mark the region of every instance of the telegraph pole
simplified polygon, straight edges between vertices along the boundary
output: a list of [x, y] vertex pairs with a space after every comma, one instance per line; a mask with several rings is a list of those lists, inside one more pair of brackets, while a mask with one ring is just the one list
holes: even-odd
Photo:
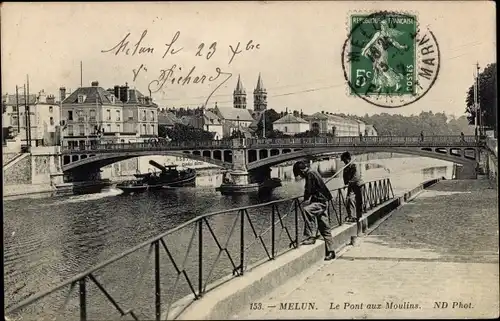
[[263, 138], [266, 138], [266, 130], [265, 115], [265, 109], [264, 109], [262, 114], [263, 120]]
[[482, 112], [481, 110], [480, 99], [480, 68], [478, 63], [476, 63], [476, 93], [477, 105], [478, 121], [479, 133], [481, 137], [483, 130]]
[[31, 123], [31, 115], [29, 97], [29, 75], [27, 75], [27, 103], [28, 121], [28, 125], [29, 131], [28, 129], [29, 135], [29, 146], [32, 146], [32, 142]]
[[26, 145], [29, 146], [29, 129], [28, 125], [29, 119], [29, 112], [27, 104], [27, 97], [26, 86], [24, 83], [23, 88], [25, 110], [25, 123], [26, 141]]
[[18, 131], [16, 132], [20, 133], [20, 120], [21, 122], [20, 115], [19, 106], [18, 91], [18, 87], [16, 84], [16, 103], [17, 117], [18, 121], [17, 128]]

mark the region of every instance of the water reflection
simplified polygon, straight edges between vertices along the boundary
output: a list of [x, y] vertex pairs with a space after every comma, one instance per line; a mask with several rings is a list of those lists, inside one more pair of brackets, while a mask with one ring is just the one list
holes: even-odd
[[[94, 195], [64, 197], [32, 200], [28, 199], [4, 202], [4, 266], [5, 298], [7, 305], [17, 302], [79, 272], [171, 228], [202, 214], [301, 195], [304, 187], [304, 182], [293, 177], [292, 166], [272, 168], [272, 176], [283, 179], [283, 186], [266, 195], [251, 194], [237, 195], [229, 197], [220, 195], [212, 186], [205, 187], [170, 189], [134, 195], [121, 194], [119, 190], [110, 189]], [[373, 156], [357, 157], [364, 181], [390, 177], [396, 195], [415, 186], [425, 180], [441, 176], [451, 178], [452, 169], [451, 164], [424, 158], [405, 158], [381, 159]], [[196, 178], [209, 185], [217, 186], [222, 180], [221, 174]], [[323, 160], [312, 164], [313, 168], [331, 169], [338, 165], [332, 160]], [[219, 219], [221, 225], [214, 228], [223, 230], [229, 228], [234, 220], [234, 216], [230, 215]], [[328, 188], [337, 188], [343, 185], [341, 176], [328, 180]], [[177, 240], [179, 246], [186, 246], [180, 240], [184, 237]], [[264, 224], [263, 220], [255, 224]], [[177, 242], [172, 238], [170, 242]]]

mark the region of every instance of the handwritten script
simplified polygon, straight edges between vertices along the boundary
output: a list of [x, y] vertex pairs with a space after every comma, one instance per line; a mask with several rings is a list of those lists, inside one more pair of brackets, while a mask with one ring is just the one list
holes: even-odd
[[[232, 77], [232, 73], [224, 71], [222, 67], [216, 67], [212, 74], [198, 73], [196, 65], [186, 68], [173, 63], [165, 69], [160, 69], [159, 74], [155, 76], [155, 80], [151, 81], [148, 86], [149, 93], [155, 93], [161, 91], [169, 85], [176, 85], [185, 86], [191, 84], [206, 84], [218, 82], [218, 84], [205, 101], [205, 107], [211, 96], [225, 83]], [[135, 42], [131, 38], [131, 33], [126, 34], [125, 37], [115, 44], [112, 48], [101, 50], [101, 53], [110, 54], [116, 56], [144, 56], [161, 55], [162, 60], [163, 59], [181, 54], [185, 48], [181, 44], [181, 32], [177, 31], [160, 49], [147, 43], [148, 30], [144, 30]], [[250, 40], [229, 44], [228, 66], [240, 55], [257, 51], [261, 48], [260, 44]], [[220, 49], [221, 45], [216, 41], [209, 43], [201, 42], [195, 50], [194, 56], [207, 61], [211, 59]], [[136, 68], [132, 69], [133, 77], [134, 82], [139, 75], [148, 72], [148, 67], [144, 62]]]

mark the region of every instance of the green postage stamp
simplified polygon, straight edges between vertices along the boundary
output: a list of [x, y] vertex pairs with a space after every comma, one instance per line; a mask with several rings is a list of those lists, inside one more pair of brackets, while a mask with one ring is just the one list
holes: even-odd
[[349, 16], [349, 36], [344, 46], [342, 54], [344, 73], [349, 86], [349, 93], [381, 107], [402, 107], [418, 100], [432, 87], [439, 71], [439, 48], [436, 40], [430, 29], [422, 33], [419, 27], [416, 15], [393, 12], [377, 12], [375, 13], [354, 13]]

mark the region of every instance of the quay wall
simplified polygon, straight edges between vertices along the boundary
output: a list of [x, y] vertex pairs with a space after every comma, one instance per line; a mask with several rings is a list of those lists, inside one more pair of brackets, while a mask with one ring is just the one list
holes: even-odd
[[[184, 320], [217, 319], [221, 320], [230, 318], [269, 292], [307, 269], [314, 263], [324, 259], [324, 243], [321, 241], [311, 246], [302, 246], [295, 250], [290, 251], [273, 260], [257, 266], [246, 271], [244, 276], [235, 278], [217, 287], [208, 287], [213, 289], [207, 292], [201, 300], [192, 301], [192, 296], [183, 298], [175, 303], [168, 316], [164, 314], [163, 318]], [[363, 215], [359, 227], [355, 224], [345, 224], [332, 230], [332, 234], [337, 252], [350, 245], [357, 237], [369, 232], [390, 216], [396, 209], [415, 198], [425, 189], [437, 183], [442, 179], [433, 179], [422, 183], [402, 195], [384, 203]]]
[[30, 155], [14, 164], [9, 168], [3, 171], [3, 185], [6, 186], [10, 185], [27, 184], [31, 184], [32, 178], [32, 156]]

